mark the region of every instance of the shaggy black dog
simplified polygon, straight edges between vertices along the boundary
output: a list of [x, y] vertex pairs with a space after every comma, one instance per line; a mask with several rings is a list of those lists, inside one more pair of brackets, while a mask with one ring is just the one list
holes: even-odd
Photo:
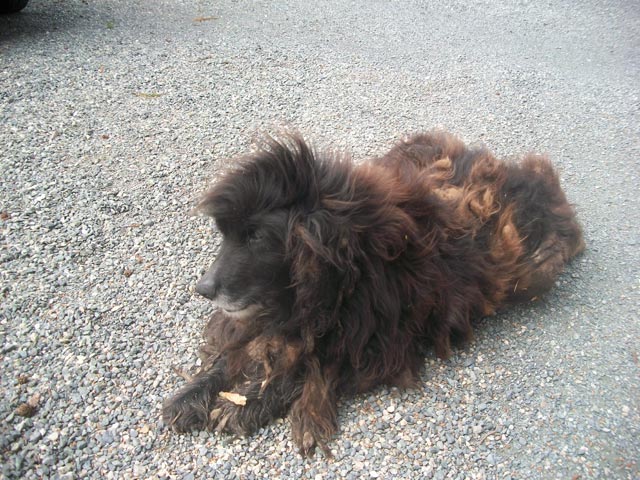
[[485, 148], [471, 149], [446, 132], [419, 134], [399, 143], [386, 155], [363, 164], [314, 152], [298, 136], [271, 142], [224, 175], [202, 201], [200, 208], [214, 219], [224, 238], [216, 260], [195, 289], [220, 307], [206, 326], [202, 371], [164, 405], [164, 421], [179, 432], [206, 428], [247, 435], [274, 419], [289, 414], [293, 438], [303, 454], [311, 454], [317, 445], [324, 449], [337, 428], [336, 402], [340, 395], [366, 391], [380, 384], [411, 386], [423, 364], [423, 345], [433, 345], [438, 356], [447, 357], [452, 337], [470, 338], [473, 319], [491, 314], [504, 305], [534, 298], [550, 288], [568, 260], [584, 249], [581, 230], [559, 184], [558, 178], [548, 159], [530, 154], [517, 164], [498, 161]]

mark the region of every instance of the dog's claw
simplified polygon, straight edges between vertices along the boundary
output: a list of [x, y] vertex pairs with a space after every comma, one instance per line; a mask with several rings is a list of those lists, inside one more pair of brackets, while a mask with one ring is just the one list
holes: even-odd
[[180, 417], [182, 414], [182, 412], [178, 412], [173, 418], [170, 422], [170, 426], [175, 429], [175, 425], [177, 421]]
[[225, 428], [228, 421], [231, 416], [231, 414], [227, 414], [221, 418], [218, 423], [215, 429], [218, 432], [223, 432]]
[[330, 450], [324, 441], [320, 439], [316, 439], [313, 434], [309, 431], [305, 431], [304, 433], [299, 451], [302, 456], [310, 458], [315, 455], [316, 447], [320, 448], [327, 459], [332, 459], [333, 456]]
[[211, 421], [215, 421], [220, 415], [222, 411], [222, 409], [220, 408], [214, 408], [210, 413], [210, 415], [209, 416]]
[[301, 453], [305, 456], [313, 456], [315, 450], [316, 442], [312, 434], [307, 430], [303, 435], [301, 450]]

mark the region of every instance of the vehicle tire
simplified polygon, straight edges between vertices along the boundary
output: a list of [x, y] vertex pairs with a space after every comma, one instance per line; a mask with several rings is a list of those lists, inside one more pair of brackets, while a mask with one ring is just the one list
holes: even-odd
[[23, 9], [27, 4], [29, 0], [0, 0], [0, 14], [15, 13]]

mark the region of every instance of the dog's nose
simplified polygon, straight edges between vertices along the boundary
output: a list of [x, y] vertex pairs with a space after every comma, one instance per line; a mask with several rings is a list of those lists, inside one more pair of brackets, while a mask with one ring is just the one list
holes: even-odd
[[197, 283], [195, 289], [197, 293], [210, 300], [214, 300], [217, 294], [217, 286], [213, 276], [209, 275], [204, 275]]

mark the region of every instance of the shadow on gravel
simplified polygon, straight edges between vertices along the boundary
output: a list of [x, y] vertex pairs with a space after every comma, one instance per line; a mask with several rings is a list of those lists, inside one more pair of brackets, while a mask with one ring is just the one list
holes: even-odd
[[53, 40], [51, 36], [58, 32], [68, 33], [81, 28], [88, 30], [94, 29], [99, 27], [104, 29], [113, 28], [113, 16], [108, 12], [100, 10], [94, 6], [81, 9], [76, 6], [72, 8], [65, 7], [64, 3], [52, 3], [33, 0], [20, 12], [13, 14], [0, 15], [0, 46], [3, 50], [12, 48], [20, 43], [7, 44], [4, 42], [18, 42], [25, 39], [35, 40], [42, 39]]

